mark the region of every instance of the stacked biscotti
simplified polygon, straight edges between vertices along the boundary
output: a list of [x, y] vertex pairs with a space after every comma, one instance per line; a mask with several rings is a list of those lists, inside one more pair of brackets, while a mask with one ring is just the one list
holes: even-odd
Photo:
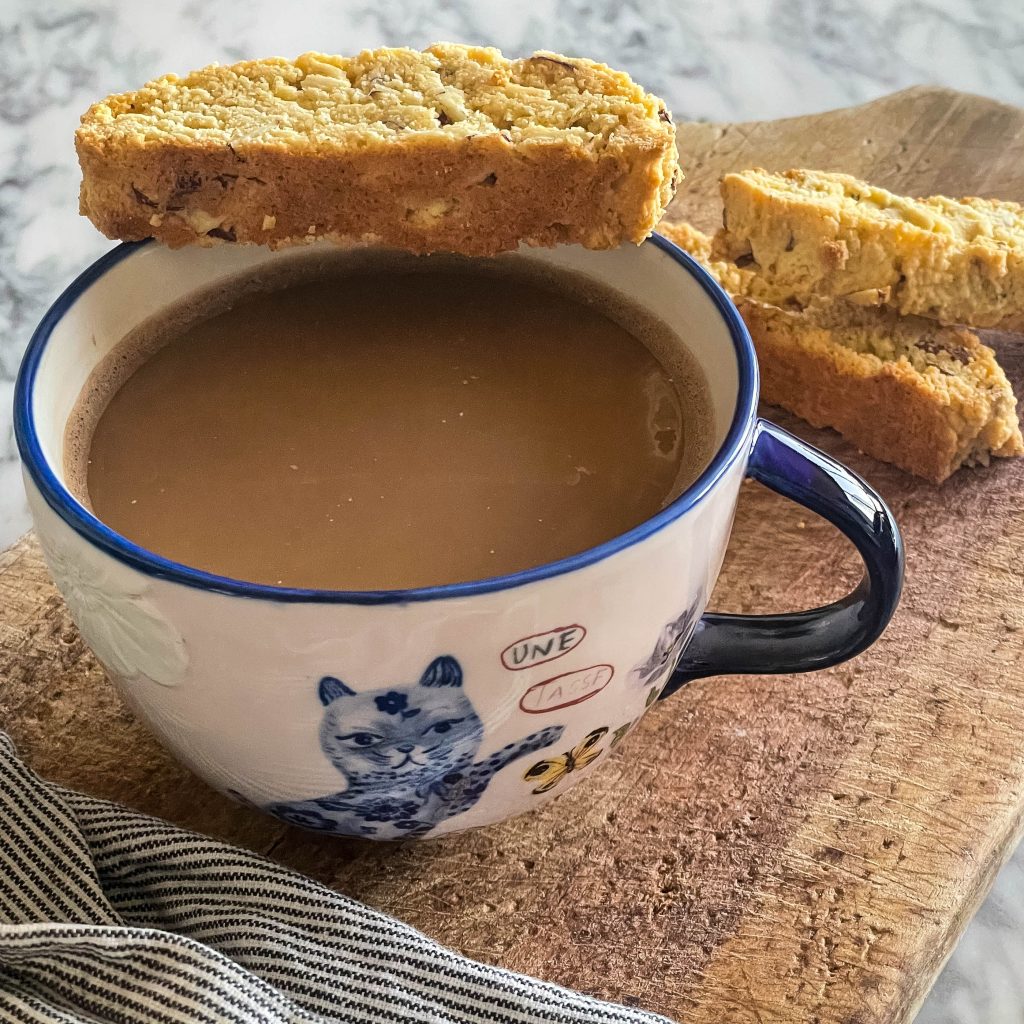
[[772, 174], [761, 169], [726, 175], [721, 182], [725, 226], [715, 239], [715, 254], [734, 261], [751, 260], [775, 303], [817, 296], [845, 297], [876, 293], [886, 306], [943, 322], [1012, 330], [1024, 330], [1024, 209], [1018, 203], [972, 198], [954, 200], [941, 196], [919, 199], [899, 196], [846, 175], [800, 170]]
[[801, 170], [776, 174], [754, 169], [723, 178], [724, 227], [713, 240], [687, 225], [662, 225], [662, 232], [705, 264], [735, 299], [758, 350], [764, 399], [795, 413], [817, 427], [833, 427], [868, 454], [938, 483], [963, 465], [987, 464], [990, 458], [1024, 454], [1014, 393], [992, 350], [963, 324], [1012, 330], [1024, 327], [1024, 212], [1017, 204], [977, 199], [906, 199], [844, 175]]
[[75, 141], [82, 170], [81, 209], [105, 235], [128, 240], [154, 237], [172, 246], [233, 241], [279, 246], [321, 238], [373, 241], [417, 252], [445, 250], [480, 256], [519, 246], [573, 242], [597, 249], [643, 240], [660, 220], [679, 179], [674, 126], [665, 105], [622, 73], [590, 60], [545, 52], [511, 61], [489, 48], [440, 43], [425, 50], [378, 49], [347, 58], [310, 52], [292, 61], [276, 58], [205, 68], [182, 77], [169, 75], [93, 105], [83, 117]]

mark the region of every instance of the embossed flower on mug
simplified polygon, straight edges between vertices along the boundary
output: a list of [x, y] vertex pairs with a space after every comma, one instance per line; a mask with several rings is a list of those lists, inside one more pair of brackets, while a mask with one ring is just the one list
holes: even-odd
[[109, 569], [96, 561], [86, 547], [73, 551], [53, 532], [37, 524], [37, 530], [48, 567], [82, 635], [103, 666], [112, 674], [126, 680], [144, 678], [164, 686], [174, 686], [184, 677], [188, 664], [188, 655], [183, 638], [145, 596], [146, 585], [140, 583], [128, 589], [115, 580]]

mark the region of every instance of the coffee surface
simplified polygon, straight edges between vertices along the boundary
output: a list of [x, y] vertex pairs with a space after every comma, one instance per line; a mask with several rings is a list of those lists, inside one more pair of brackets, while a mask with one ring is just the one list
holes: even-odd
[[145, 343], [128, 337], [100, 368], [79, 403], [82, 422], [92, 420], [90, 443], [68, 448], [89, 453], [81, 472], [90, 507], [101, 520], [141, 546], [181, 563], [235, 579], [276, 585], [333, 589], [393, 589], [473, 580], [521, 570], [583, 551], [640, 524], [680, 493], [708, 463], [707, 397], [685, 353], [659, 361], [652, 351], [679, 349], [667, 328], [590, 288], [499, 268], [420, 264], [347, 271], [236, 294], [218, 312], [162, 332], [150, 325]]

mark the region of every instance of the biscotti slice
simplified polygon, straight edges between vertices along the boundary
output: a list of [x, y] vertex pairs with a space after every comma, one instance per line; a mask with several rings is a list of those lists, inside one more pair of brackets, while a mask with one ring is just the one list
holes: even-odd
[[[771, 303], [776, 297], [776, 291], [757, 271], [756, 266], [750, 258], [744, 260], [742, 265], [730, 260], [716, 257], [716, 240], [683, 220], [672, 223], [661, 222], [658, 227], [658, 232], [698, 260], [734, 298], [741, 296]], [[887, 294], [886, 290], [870, 289], [844, 296], [842, 302], [865, 306], [880, 306]], [[788, 302], [784, 305], [800, 305]]]
[[225, 240], [279, 246], [323, 237], [366, 240], [419, 252], [443, 250], [483, 256], [519, 246], [575, 242], [596, 250], [645, 239], [660, 218], [679, 178], [674, 126], [664, 104], [623, 74], [593, 61], [543, 52], [510, 61], [494, 49], [439, 43], [425, 50], [379, 49], [348, 58], [309, 52], [292, 61], [276, 58], [203, 68], [182, 78], [170, 75], [93, 105], [83, 117], [75, 141], [82, 170], [81, 209], [106, 236], [130, 240], [153, 236], [173, 247]]
[[1014, 394], [992, 351], [968, 329], [945, 327], [920, 317], [901, 317], [893, 311], [858, 307], [839, 302], [816, 302], [804, 310], [789, 311], [741, 297], [737, 304], [754, 342], [760, 364], [762, 399], [796, 414], [814, 426], [833, 428], [867, 454], [939, 484], [962, 465], [988, 464], [990, 456], [1016, 456], [1024, 453]]
[[692, 256], [705, 267], [725, 290], [732, 296], [759, 296], [763, 289], [761, 282], [748, 267], [741, 267], [727, 260], [713, 258], [713, 238], [683, 220], [671, 223], [662, 222], [657, 229], [659, 233]]
[[1015, 330], [1024, 329], [1024, 208], [1015, 203], [972, 198], [957, 200], [939, 196], [923, 199], [901, 197], [849, 176], [809, 170], [791, 170], [776, 174], [756, 168], [723, 177], [724, 227], [716, 237], [715, 256], [748, 263], [767, 288], [766, 299], [776, 304], [807, 301], [812, 294], [877, 299], [905, 314], [915, 314], [950, 323]]
[[752, 298], [763, 286], [752, 269], [712, 258], [712, 239], [684, 222], [660, 225], [658, 231], [700, 260], [734, 298], [755, 344], [761, 372], [763, 400], [791, 411], [816, 427], [832, 427], [868, 454], [938, 483], [963, 464], [987, 463], [990, 456], [1024, 455], [1014, 393], [992, 351], [968, 330], [943, 327], [919, 316], [903, 318], [888, 309], [866, 308], [846, 302], [814, 299], [807, 308], [781, 309]]

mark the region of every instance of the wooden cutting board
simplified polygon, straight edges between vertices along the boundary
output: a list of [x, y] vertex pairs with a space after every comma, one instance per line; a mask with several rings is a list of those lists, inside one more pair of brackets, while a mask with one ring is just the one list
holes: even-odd
[[[1024, 460], [961, 473], [939, 490], [860, 455], [837, 437], [768, 411], [779, 421], [850, 464], [881, 489], [904, 529], [909, 560], [903, 605], [883, 640], [853, 663], [805, 677], [723, 678], [697, 682], [654, 710], [591, 781], [528, 818], [434, 843], [382, 847], [303, 834], [227, 802], [167, 757], [116, 698], [74, 630], [29, 538], [0, 557], [0, 720], [34, 768], [52, 778], [259, 850], [411, 923], [468, 955], [696, 1023], [728, 1021], [903, 1021], [910, 1017], [1022, 829], [1024, 786]], [[715, 183], [722, 172], [754, 165], [844, 170], [909, 193], [977, 194], [1024, 200], [1024, 111], [945, 90], [919, 87], [858, 108], [770, 123], [682, 125], [680, 147], [688, 177], [671, 213], [710, 228], [719, 219]], [[740, 611], [796, 609], [830, 599], [851, 586], [860, 570], [846, 543], [829, 527], [751, 483], [743, 492], [729, 556], [712, 605]], [[1024, 382], [1024, 342], [997, 338], [1000, 357], [1019, 390]]]

